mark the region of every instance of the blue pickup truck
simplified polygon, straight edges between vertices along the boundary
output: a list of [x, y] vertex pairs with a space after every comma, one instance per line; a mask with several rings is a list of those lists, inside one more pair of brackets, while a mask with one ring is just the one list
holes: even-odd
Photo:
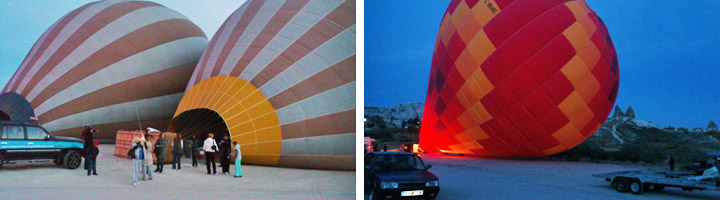
[[79, 167], [82, 161], [83, 147], [83, 141], [79, 139], [75, 138], [55, 136], [50, 135], [45, 129], [36, 123], [28, 122], [0, 121], [0, 170], [4, 164], [22, 162], [30, 162], [51, 160], [57, 165], [63, 165], [69, 169], [75, 169]]

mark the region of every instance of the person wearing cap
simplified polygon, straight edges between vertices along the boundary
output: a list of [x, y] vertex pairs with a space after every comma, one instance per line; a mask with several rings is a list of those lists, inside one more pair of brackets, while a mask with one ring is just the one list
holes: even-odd
[[98, 175], [96, 169], [96, 159], [99, 153], [99, 148], [98, 150], [99, 142], [96, 140], [93, 141], [93, 146], [89, 147], [87, 152], [86, 150], [88, 167], [87, 170], [87, 175], [90, 176], [92, 171], [92, 175]]

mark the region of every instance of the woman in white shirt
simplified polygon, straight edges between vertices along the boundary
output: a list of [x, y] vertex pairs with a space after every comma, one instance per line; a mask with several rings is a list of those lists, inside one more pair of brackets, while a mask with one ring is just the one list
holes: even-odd
[[203, 147], [205, 154], [205, 156], [207, 169], [207, 173], [211, 175], [210, 165], [212, 162], [212, 169], [213, 175], [217, 174], [215, 160], [215, 153], [217, 150], [217, 144], [214, 138], [214, 134], [210, 133], [209, 132], [208, 137], [204, 142]]
[[241, 168], [241, 162], [242, 156], [240, 144], [236, 143], [238, 142], [233, 142], [234, 146], [234, 154], [236, 173], [235, 177], [242, 177]]

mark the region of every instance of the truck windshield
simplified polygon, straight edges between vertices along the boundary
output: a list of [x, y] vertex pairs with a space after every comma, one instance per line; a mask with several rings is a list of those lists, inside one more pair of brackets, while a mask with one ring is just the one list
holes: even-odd
[[416, 155], [404, 155], [401, 154], [397, 155], [376, 155], [375, 170], [382, 171], [402, 171], [421, 170], [425, 170], [425, 167], [421, 159]]

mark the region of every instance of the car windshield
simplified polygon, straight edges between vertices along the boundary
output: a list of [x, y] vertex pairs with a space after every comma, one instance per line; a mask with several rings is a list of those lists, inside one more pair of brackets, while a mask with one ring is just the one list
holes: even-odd
[[388, 155], [376, 155], [375, 170], [382, 171], [400, 171], [421, 170], [425, 170], [425, 167], [421, 159], [416, 155], [395, 154], [395, 155], [392, 154]]

